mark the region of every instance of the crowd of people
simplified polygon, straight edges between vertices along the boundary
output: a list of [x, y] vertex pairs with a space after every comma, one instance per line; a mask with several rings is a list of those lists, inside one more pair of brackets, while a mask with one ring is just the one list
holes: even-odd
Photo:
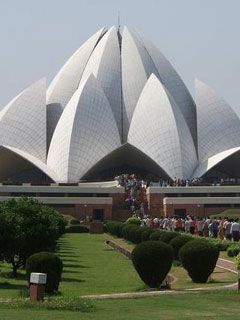
[[240, 240], [240, 224], [239, 219], [230, 219], [226, 217], [222, 219], [223, 218], [216, 218], [212, 219], [209, 217], [205, 218], [188, 216], [186, 218], [174, 217], [163, 217], [159, 218], [157, 217], [151, 218], [148, 216], [144, 216], [141, 220], [140, 216], [139, 218], [141, 221], [141, 226], [146, 226], [158, 229], [162, 229], [164, 230], [182, 232], [198, 235], [206, 237], [218, 238], [222, 240], [232, 240], [236, 242]]
[[119, 184], [125, 188], [125, 203], [127, 207], [131, 212], [132, 214], [136, 214], [140, 216], [144, 216], [144, 215], [147, 210], [148, 205], [146, 197], [146, 183], [140, 176], [133, 173], [134, 174], [122, 174], [118, 176], [115, 177], [115, 180], [117, 180]]
[[[160, 217], [162, 218], [148, 216], [148, 203], [146, 197], [146, 188], [149, 184], [147, 181], [143, 180], [141, 176], [134, 174], [122, 174], [114, 178], [119, 184], [125, 188], [125, 203], [131, 214], [137, 217], [141, 220], [141, 226], [147, 226], [149, 227], [172, 231], [183, 232], [202, 236], [236, 241], [240, 241], [240, 224], [239, 219], [230, 219], [227, 217], [223, 218], [215, 218], [211, 219], [210, 217], [205, 218], [201, 217], [186, 216], [185, 218], [175, 217]], [[186, 179], [186, 180], [175, 178], [172, 182], [163, 180], [159, 181], [161, 186], [192, 186], [202, 183], [202, 178]]]

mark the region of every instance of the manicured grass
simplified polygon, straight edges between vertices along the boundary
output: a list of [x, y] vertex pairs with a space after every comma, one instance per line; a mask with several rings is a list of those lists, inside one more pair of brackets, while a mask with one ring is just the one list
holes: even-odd
[[[64, 266], [64, 270], [61, 283], [59, 288], [63, 296], [78, 296], [90, 294], [105, 293], [138, 291], [145, 287], [139, 278], [133, 267], [131, 262], [126, 257], [109, 247], [105, 242], [110, 237], [104, 234], [100, 235], [80, 234], [65, 234], [59, 241], [60, 250], [59, 255], [63, 260]], [[19, 279], [13, 279], [9, 277], [10, 270], [10, 266], [6, 264], [1, 264], [0, 267], [1, 272], [0, 277], [0, 297], [19, 297], [22, 291], [27, 289], [27, 283], [24, 270], [20, 271]]]
[[172, 289], [199, 288], [201, 287], [208, 288], [223, 286], [232, 284], [236, 282], [237, 280], [236, 274], [233, 273], [228, 271], [221, 268], [216, 267], [210, 278], [210, 279], [206, 284], [196, 283], [192, 282], [185, 269], [181, 267], [174, 267], [174, 265], [171, 269], [170, 274], [171, 274], [177, 278], [177, 281], [172, 284], [171, 287]]
[[110, 236], [103, 234], [99, 235], [83, 234], [66, 234], [59, 240], [60, 248], [60, 256], [64, 262], [64, 271], [60, 288], [61, 293], [65, 295], [72, 295], [76, 296], [100, 293], [126, 292], [135, 291], [142, 289], [144, 285], [138, 277], [130, 261], [126, 257], [109, 247], [105, 242]]
[[[174, 289], [195, 288], [204, 287], [208, 288], [228, 285], [236, 282], [236, 275], [233, 273], [228, 271], [221, 268], [216, 267], [213, 273], [212, 273], [210, 281], [206, 284], [197, 284], [192, 282], [185, 269], [181, 267], [172, 266], [171, 271], [170, 269], [170, 274], [177, 278], [177, 281], [172, 284], [171, 288]], [[131, 251], [134, 247], [135, 245], [123, 239], [114, 238], [114, 241], [124, 248], [129, 250]], [[226, 259], [225, 255], [224, 256]]]
[[239, 311], [240, 295], [232, 291], [208, 292], [192, 293], [146, 298], [94, 301], [95, 311], [88, 313], [39, 309], [25, 309], [21, 308], [8, 310], [12, 307], [0, 304], [0, 318], [4, 320], [43, 320], [47, 319], [64, 320], [70, 319], [75, 320], [81, 319], [86, 320], [137, 320], [154, 319], [179, 320], [186, 319], [190, 320], [195, 319], [200, 320], [204, 319], [225, 320], [239, 320]]
[[[92, 294], [139, 291], [146, 288], [143, 282], [141, 281], [132, 265], [131, 261], [104, 243], [112, 237], [106, 234], [99, 235], [81, 234], [65, 234], [59, 241], [59, 245], [60, 249], [59, 254], [63, 260], [64, 264], [64, 272], [62, 277], [62, 281], [59, 288], [63, 297], [73, 297]], [[0, 277], [0, 297], [20, 297], [22, 293], [27, 290], [27, 283], [24, 270], [21, 270], [18, 279], [13, 279], [9, 277], [10, 269], [9, 265], [1, 263], [0, 268], [1, 272]], [[192, 283], [185, 270], [179, 267], [172, 267], [171, 273], [178, 279], [172, 286], [173, 289], [189, 288], [197, 288], [203, 285]], [[221, 269], [216, 269], [212, 276], [213, 281], [204, 286], [211, 287], [230, 284], [236, 281], [236, 275]], [[135, 246], [120, 239], [113, 239], [130, 250]]]

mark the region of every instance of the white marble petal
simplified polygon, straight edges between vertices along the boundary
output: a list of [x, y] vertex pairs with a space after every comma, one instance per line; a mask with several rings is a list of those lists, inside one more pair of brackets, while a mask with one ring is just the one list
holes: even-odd
[[166, 88], [171, 95], [177, 105], [181, 111], [189, 128], [196, 147], [197, 145], [197, 135], [196, 112], [196, 107], [194, 102], [187, 88], [182, 80], [174, 68], [171, 64], [155, 45], [147, 38], [144, 35], [132, 30], [132, 33], [137, 37], [138, 37], [144, 47], [149, 54], [157, 70], [159, 79]]
[[45, 79], [41, 79], [24, 90], [7, 105], [0, 113], [0, 145], [4, 145], [17, 148], [44, 162], [46, 161], [46, 83]]
[[190, 178], [197, 164], [197, 157], [192, 137], [184, 118], [178, 107], [167, 91], [155, 75], [151, 75], [142, 92], [133, 116], [128, 136], [128, 142], [150, 157], [154, 161], [173, 179], [174, 177], [185, 178]]
[[76, 182], [95, 164], [105, 156], [117, 148], [121, 145], [119, 134], [115, 119], [109, 103], [100, 84], [92, 74], [88, 79], [80, 85], [66, 107], [59, 121], [53, 136], [49, 151], [47, 163], [50, 168], [59, 176], [59, 181], [68, 182]]
[[120, 50], [118, 36], [116, 28], [112, 27], [106, 33], [103, 37], [98, 45], [93, 52], [89, 60], [83, 73], [82, 80], [80, 81], [84, 81], [90, 76], [88, 75], [93, 74], [100, 83], [109, 102], [116, 120], [118, 127], [120, 136], [122, 132], [122, 116], [121, 93], [121, 79]]
[[196, 87], [197, 120], [198, 122], [198, 136], [199, 158], [201, 163], [212, 157], [226, 150], [240, 146], [240, 119], [231, 107], [227, 104], [225, 100], [217, 96], [214, 91], [198, 79], [195, 83]]

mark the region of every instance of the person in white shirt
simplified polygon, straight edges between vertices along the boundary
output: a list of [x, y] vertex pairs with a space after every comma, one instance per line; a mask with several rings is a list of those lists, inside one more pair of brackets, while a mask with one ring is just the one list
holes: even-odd
[[237, 218], [233, 223], [232, 223], [230, 232], [234, 241], [237, 242], [239, 241], [240, 237], [240, 224]]

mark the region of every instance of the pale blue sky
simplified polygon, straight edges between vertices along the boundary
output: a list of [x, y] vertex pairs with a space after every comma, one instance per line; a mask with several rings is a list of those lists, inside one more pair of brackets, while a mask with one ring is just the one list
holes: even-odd
[[194, 95], [194, 78], [197, 77], [211, 86], [235, 108], [240, 108], [240, 0], [119, 0], [0, 0], [0, 39], [1, 43], [0, 58], [0, 108], [27, 86], [45, 75], [49, 83], [59, 69], [70, 55], [93, 33], [103, 26], [109, 27], [117, 22], [117, 11], [121, 11], [121, 24], [131, 26], [144, 33], [156, 44], [172, 63], [190, 90]]

